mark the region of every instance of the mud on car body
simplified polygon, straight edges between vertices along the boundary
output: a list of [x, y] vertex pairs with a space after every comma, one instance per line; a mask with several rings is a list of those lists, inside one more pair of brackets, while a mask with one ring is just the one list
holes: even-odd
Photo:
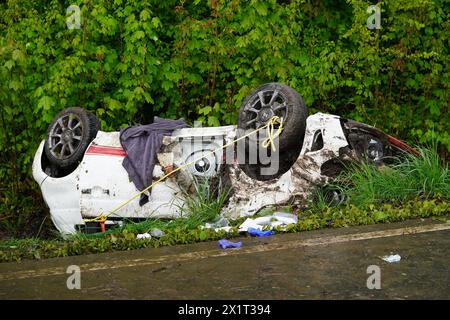
[[[115, 225], [124, 219], [175, 218], [180, 216], [186, 195], [192, 187], [193, 177], [201, 178], [222, 177], [231, 184], [232, 193], [222, 212], [232, 218], [254, 214], [265, 206], [303, 202], [314, 185], [327, 183], [339, 175], [342, 161], [367, 161], [379, 164], [398, 152], [415, 152], [412, 148], [375, 128], [355, 121], [343, 119], [338, 116], [320, 113], [308, 116], [308, 111], [301, 96], [293, 89], [281, 83], [269, 83], [256, 88], [241, 105], [237, 126], [186, 128], [175, 130], [172, 135], [164, 137], [152, 175], [155, 180], [177, 167], [186, 166], [154, 186], [148, 195], [150, 201], [141, 207], [138, 197], [107, 217], [106, 226]], [[46, 139], [42, 141], [36, 153], [33, 164], [33, 175], [40, 187], [45, 201], [49, 207], [53, 223], [62, 234], [69, 234], [85, 228], [87, 219], [109, 212], [139, 192], [136, 188], [122, 165], [123, 160], [127, 155], [121, 145], [119, 132], [104, 132], [99, 130], [99, 122], [93, 114], [81, 108], [68, 108], [57, 115], [49, 127]], [[266, 137], [264, 129], [243, 139], [246, 134], [264, 127], [275, 116], [282, 120], [283, 130], [275, 140], [276, 152], [268, 147], [266, 154], [270, 161], [266, 162], [258, 151], [254, 157], [253, 146], [259, 151]], [[232, 143], [236, 139], [240, 139], [239, 143]]]

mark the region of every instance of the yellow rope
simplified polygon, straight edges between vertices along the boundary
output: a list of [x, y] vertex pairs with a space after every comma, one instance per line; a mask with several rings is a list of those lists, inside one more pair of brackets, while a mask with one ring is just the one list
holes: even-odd
[[[102, 214], [92, 219], [83, 219], [84, 222], [102, 222], [106, 221], [107, 217], [114, 213], [125, 206], [145, 192], [147, 191], [171, 175], [200, 160], [211, 154], [215, 154], [216, 152], [228, 147], [241, 140], [246, 138], [251, 135], [267, 127], [267, 138], [262, 142], [263, 147], [267, 148], [271, 146], [273, 151], [276, 151], [274, 141], [281, 133], [283, 129], [283, 119], [276, 116], [273, 116], [268, 122], [267, 124], [241, 137], [236, 139], [231, 142], [208, 153], [204, 154], [200, 157], [189, 162], [183, 165], [178, 167], [170, 172], [166, 174], [138, 193], [129, 199], [125, 201], [112, 210], [106, 215]], [[275, 126], [277, 123], [279, 126], [275, 132]]]
[[[277, 116], [273, 116], [269, 121], [266, 126], [267, 126], [267, 133], [268, 137], [263, 141], [262, 146], [267, 149], [270, 145], [275, 153], [276, 149], [275, 146], [274, 141], [281, 133], [283, 129], [283, 118], [278, 118]], [[279, 125], [276, 132], [274, 132], [275, 128], [275, 124], [279, 124]]]

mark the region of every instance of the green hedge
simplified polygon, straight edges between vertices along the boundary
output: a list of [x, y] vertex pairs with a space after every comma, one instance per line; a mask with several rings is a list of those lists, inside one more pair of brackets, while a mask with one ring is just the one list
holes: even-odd
[[[406, 0], [377, 2], [381, 9], [381, 30], [370, 30], [366, 27], [367, 9], [371, 2], [356, 0], [343, 1], [205, 0], [184, 1], [176, 0], [99, 0], [47, 1], [10, 0], [0, 4], [0, 172], [1, 190], [14, 189], [15, 194], [32, 191], [17, 186], [30, 175], [30, 166], [39, 141], [45, 136], [46, 128], [56, 113], [69, 106], [83, 106], [95, 112], [100, 119], [103, 130], [115, 130], [133, 123], [145, 122], [155, 114], [171, 118], [184, 117], [189, 120], [199, 120], [209, 126], [235, 124], [240, 103], [249, 92], [262, 83], [276, 81], [287, 83], [302, 94], [311, 112], [330, 112], [374, 125], [410, 142], [429, 142], [434, 138], [445, 152], [450, 150], [449, 121], [449, 11], [444, 0]], [[66, 25], [66, 7], [77, 4], [81, 10], [81, 29], [69, 30]]]

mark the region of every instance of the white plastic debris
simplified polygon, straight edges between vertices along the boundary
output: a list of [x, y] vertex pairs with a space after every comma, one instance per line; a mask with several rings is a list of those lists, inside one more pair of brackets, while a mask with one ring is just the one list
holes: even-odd
[[222, 216], [221, 216], [212, 223], [205, 223], [205, 225], [204, 226], [200, 226], [201, 229], [214, 229], [216, 233], [217, 232], [224, 230], [224, 231], [229, 232], [232, 227], [229, 226], [229, 222], [228, 219]]
[[214, 229], [215, 233], [216, 232], [224, 231], [228, 233], [233, 228], [230, 226], [222, 227], [218, 228], [210, 227], [212, 226], [208, 226], [204, 225], [206, 226], [200, 226], [201, 229]]
[[225, 217], [221, 216], [212, 223], [205, 223], [204, 228], [208, 229], [219, 228], [228, 227], [229, 225], [229, 221]]
[[228, 233], [232, 228], [231, 226], [227, 226], [218, 228], [216, 228], [212, 225], [208, 223], [207, 222], [204, 226], [200, 226], [200, 229], [214, 229], [215, 232], [224, 231]]
[[233, 228], [230, 226], [224, 226], [226, 227], [217, 228], [213, 229], [216, 231], [214, 232], [224, 231], [228, 233]]
[[142, 233], [144, 234], [137, 234], [136, 239], [143, 239], [148, 238], [149, 240], [152, 236], [151, 235], [147, 233]]
[[252, 228], [260, 230], [262, 230], [262, 229], [264, 225], [268, 225], [268, 222], [271, 220], [263, 219], [261, 219], [266, 217], [264, 217], [260, 217], [262, 218], [250, 219], [252, 218], [247, 218], [239, 227], [238, 231], [241, 232], [245, 232], [249, 229], [247, 228]]
[[271, 215], [260, 217], [252, 219], [253, 218], [247, 218], [239, 227], [239, 232], [247, 232], [248, 228], [252, 228], [260, 230], [263, 230], [264, 227], [271, 229], [278, 227], [285, 227], [291, 224], [296, 224], [298, 221], [298, 217], [293, 214], [281, 212], [277, 212]]
[[296, 224], [298, 221], [298, 216], [294, 214], [282, 212], [275, 212], [272, 216], [278, 220], [278, 221], [282, 222], [287, 225], [292, 224]]
[[164, 236], [165, 235], [164, 231], [161, 230], [156, 228], [154, 229], [150, 232], [150, 235], [153, 237], [160, 238]]
[[383, 260], [389, 263], [393, 263], [398, 262], [401, 260], [401, 256], [397, 254], [393, 255], [391, 255], [383, 256], [382, 259]]
[[229, 226], [229, 222], [228, 219], [222, 216], [219, 216], [221, 217], [214, 222], [214, 226], [218, 228], [227, 227]]

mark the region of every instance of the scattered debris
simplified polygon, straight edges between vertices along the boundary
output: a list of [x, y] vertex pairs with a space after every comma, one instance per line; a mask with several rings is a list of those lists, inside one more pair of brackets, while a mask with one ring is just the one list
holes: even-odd
[[144, 234], [137, 234], [136, 239], [151, 239], [152, 236], [151, 235], [147, 233], [142, 233]]
[[225, 226], [227, 227], [216, 228], [214, 229], [216, 233], [217, 232], [224, 231], [228, 233], [233, 227], [229, 226]]
[[390, 255], [381, 257], [381, 259], [389, 263], [393, 263], [398, 262], [401, 260], [401, 256], [397, 254], [393, 255]]
[[200, 226], [200, 229], [214, 229], [215, 232], [225, 231], [227, 233], [231, 232], [229, 231], [234, 227], [229, 226], [217, 228], [215, 228], [211, 227], [208, 223], [204, 226]]
[[152, 232], [151, 230], [150, 234], [152, 237], [160, 238], [164, 236], [165, 236], [165, 232], [159, 229], [155, 228], [156, 229], [152, 229]]
[[253, 219], [248, 217], [239, 227], [239, 232], [247, 232], [249, 228], [261, 230], [265, 227], [271, 229], [278, 227], [285, 227], [291, 224], [296, 224], [298, 221], [298, 217], [293, 214], [281, 212], [277, 212], [273, 214]]
[[242, 242], [233, 242], [226, 239], [222, 239], [218, 241], [218, 243], [219, 247], [223, 249], [230, 248], [240, 248], [242, 246]]
[[293, 224], [297, 224], [298, 220], [298, 216], [294, 214], [290, 213], [282, 212], [276, 212], [271, 216], [286, 225]]
[[219, 217], [215, 222], [211, 223], [206, 223], [204, 227], [205, 228], [209, 229], [218, 228], [222, 228], [227, 227], [229, 226], [229, 222], [228, 219], [222, 216], [219, 216]]
[[224, 231], [228, 233], [232, 228], [233, 227], [229, 226], [229, 222], [228, 219], [222, 216], [220, 216], [215, 222], [211, 223], [205, 223], [205, 225], [200, 227], [202, 229], [214, 229], [215, 233], [216, 232]]

